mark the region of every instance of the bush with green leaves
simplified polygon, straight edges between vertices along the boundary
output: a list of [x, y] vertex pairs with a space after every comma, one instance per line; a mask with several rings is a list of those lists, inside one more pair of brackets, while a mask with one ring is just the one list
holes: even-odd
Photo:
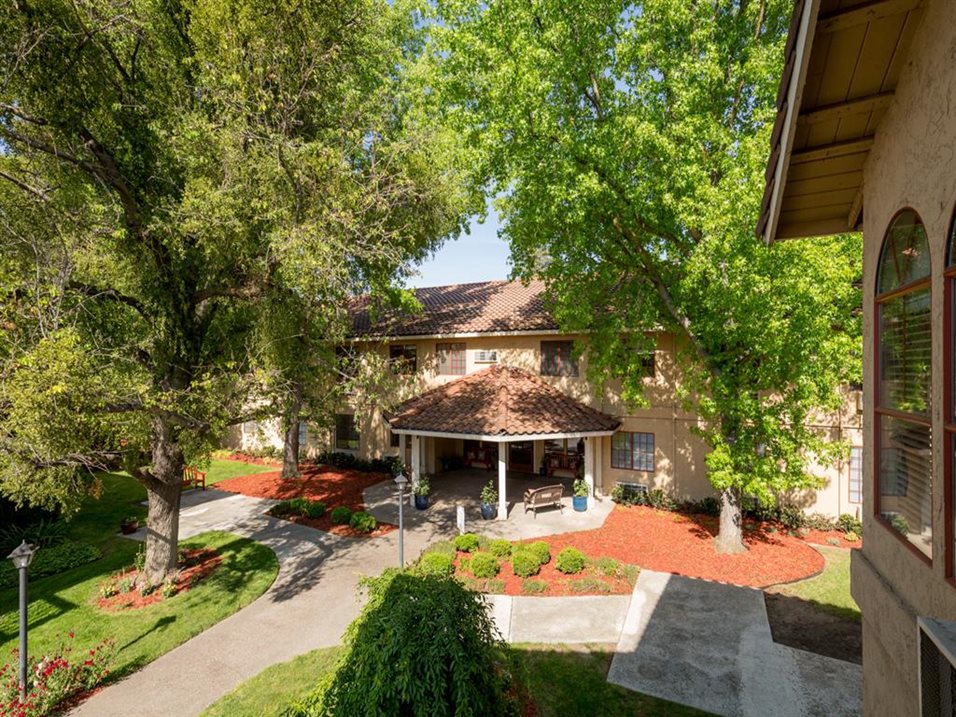
[[469, 567], [470, 572], [477, 578], [491, 578], [496, 576], [500, 570], [500, 566], [496, 557], [492, 554], [488, 552], [478, 552], [471, 557]]
[[369, 514], [363, 511], [354, 512], [349, 521], [349, 525], [352, 529], [362, 533], [372, 533], [377, 527], [377, 520]]
[[537, 555], [525, 548], [513, 552], [511, 558], [512, 572], [519, 577], [529, 577], [539, 573], [541, 565]]
[[305, 700], [289, 707], [290, 717], [332, 717], [362, 715], [370, 717], [388, 717], [394, 715], [455, 715], [459, 717], [517, 717], [522, 707], [513, 696], [517, 691], [507, 661], [505, 645], [500, 641], [483, 598], [449, 577], [392, 571], [364, 582], [370, 597], [360, 616], [349, 626], [344, 639], [346, 649], [334, 672], [327, 676]]
[[48, 548], [65, 542], [67, 538], [67, 521], [50, 517], [41, 519], [24, 526], [11, 525], [0, 530], [0, 549], [4, 556], [11, 552], [24, 541], [39, 548]]
[[837, 526], [839, 530], [847, 534], [852, 533], [856, 535], [862, 535], [862, 523], [852, 515], [844, 513], [839, 516], [837, 522]]
[[426, 552], [419, 560], [415, 569], [419, 574], [428, 575], [437, 575], [444, 576], [453, 574], [454, 570], [453, 559], [448, 555], [436, 552]]
[[616, 559], [608, 557], [602, 557], [594, 560], [592, 562], [593, 567], [600, 573], [608, 577], [614, 577], [618, 575], [620, 571], [620, 564]]
[[561, 550], [556, 557], [555, 562], [555, 568], [559, 571], [565, 574], [577, 574], [584, 570], [587, 561], [584, 555], [577, 549], [569, 546]]
[[423, 552], [423, 554], [432, 553], [437, 553], [447, 555], [453, 559], [457, 556], [457, 549], [452, 541], [438, 541], [428, 546]]
[[320, 518], [326, 513], [326, 506], [324, 502], [303, 497], [283, 501], [275, 505], [270, 512], [273, 516], [279, 517], [300, 516], [315, 519]]
[[550, 545], [544, 541], [535, 541], [525, 545], [524, 548], [530, 551], [538, 560], [540, 565], [545, 565], [551, 560]]
[[836, 530], [838, 526], [836, 521], [826, 515], [819, 513], [814, 513], [808, 516], [807, 516], [803, 527], [821, 531], [827, 531]]
[[353, 514], [351, 509], [346, 506], [338, 506], [332, 509], [330, 516], [332, 523], [338, 525], [345, 525], [349, 524]]
[[479, 537], [472, 533], [465, 533], [455, 537], [453, 541], [457, 550], [464, 552], [472, 552], [478, 549], [480, 544]]
[[502, 539], [494, 539], [489, 542], [488, 549], [492, 554], [499, 558], [505, 558], [511, 555], [512, 549], [512, 543], [506, 539]]
[[349, 453], [327, 451], [320, 454], [317, 459], [320, 464], [363, 472], [385, 473], [391, 476], [402, 470], [402, 460], [396, 456], [379, 459], [366, 460]]
[[647, 504], [654, 509], [670, 511], [676, 510], [677, 506], [677, 502], [661, 489], [655, 489], [647, 492]]
[[[85, 543], [73, 541], [68, 541], [60, 544], [38, 550], [30, 566], [29, 575], [31, 580], [60, 573], [96, 560], [102, 556], [99, 549], [92, 545]], [[0, 589], [12, 587], [18, 584], [18, 573], [10, 561], [4, 560], [0, 563]]]

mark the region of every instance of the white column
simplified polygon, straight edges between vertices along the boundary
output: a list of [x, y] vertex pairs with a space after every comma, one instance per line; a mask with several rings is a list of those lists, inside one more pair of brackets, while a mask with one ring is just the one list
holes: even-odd
[[412, 487], [418, 486], [420, 475], [421, 451], [421, 437], [418, 435], [412, 435], [411, 478]]
[[507, 443], [498, 443], [498, 489], [499, 499], [497, 520], [507, 520], [506, 476], [507, 457], [506, 457]]
[[584, 479], [588, 486], [589, 491], [588, 502], [588, 507], [593, 507], [594, 501], [594, 476], [595, 472], [594, 437], [586, 437], [584, 446], [585, 450], [584, 455]]

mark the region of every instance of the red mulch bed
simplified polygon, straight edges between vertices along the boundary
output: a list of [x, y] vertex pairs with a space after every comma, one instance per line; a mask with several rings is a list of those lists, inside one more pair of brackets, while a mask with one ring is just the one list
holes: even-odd
[[[850, 549], [858, 549], [862, 547], [862, 538], [858, 537], [856, 541], [850, 541], [846, 540], [844, 532], [834, 530], [828, 531], [814, 530], [798, 532], [799, 537], [809, 543], [823, 546], [834, 547], [838, 547]], [[838, 543], [833, 543], [834, 539]]]
[[219, 482], [215, 487], [222, 490], [254, 497], [282, 500], [303, 497], [324, 502], [328, 510], [322, 518], [314, 519], [299, 517], [286, 518], [297, 523], [345, 537], [378, 537], [394, 530], [396, 526], [386, 523], [380, 523], [377, 529], [371, 533], [360, 533], [347, 526], [333, 525], [330, 516], [332, 508], [344, 505], [355, 511], [364, 511], [363, 492], [366, 488], [389, 478], [386, 474], [361, 472], [321, 465], [317, 466], [300, 466], [302, 477], [282, 480], [280, 471], [272, 471], [246, 476], [239, 476]]
[[[184, 549], [182, 567], [176, 578], [176, 595], [187, 591], [213, 573], [222, 564], [222, 558], [214, 549]], [[144, 597], [137, 588], [127, 593], [120, 593], [96, 600], [96, 605], [103, 610], [111, 611], [139, 609], [163, 600], [162, 585]], [[132, 568], [116, 576], [112, 577], [102, 584], [112, 583], [117, 584], [123, 580], [130, 580], [135, 584], [139, 574], [138, 570]]]
[[254, 456], [250, 454], [239, 451], [233, 451], [228, 455], [227, 459], [242, 462], [249, 464], [275, 466], [282, 467], [282, 462], [276, 459], [271, 458]]
[[[541, 581], [548, 583], [545, 591], [533, 593], [534, 596], [569, 596], [622, 594], [629, 595], [633, 590], [633, 584], [623, 577], [608, 577], [588, 567], [579, 574], [567, 575], [557, 570], [554, 565], [557, 550], [552, 549], [550, 562], [542, 566], [539, 573], [529, 578], [524, 578], [514, 575], [510, 561], [500, 562], [501, 568], [499, 574], [494, 578], [485, 580], [477, 579], [475, 586], [480, 589], [487, 588], [487, 583], [496, 580], [504, 583], [503, 589], [488, 590], [484, 591], [515, 596], [533, 594], [522, 591], [524, 580]], [[457, 577], [467, 580], [475, 580], [471, 574], [458, 569], [461, 558], [469, 557], [468, 553], [459, 552], [454, 562]], [[581, 585], [582, 580], [595, 581], [607, 586], [607, 590], [595, 587]], [[602, 555], [585, 554], [589, 557], [605, 557]], [[553, 543], [548, 537], [544, 542]]]
[[748, 549], [744, 554], [724, 555], [715, 552], [711, 539], [717, 534], [718, 520], [714, 517], [662, 511], [642, 506], [628, 507], [619, 505], [614, 508], [600, 529], [555, 535], [547, 538], [554, 556], [564, 546], [574, 546], [589, 556], [605, 556], [652, 570], [759, 588], [809, 577], [819, 573], [824, 567], [824, 557], [799, 537], [792, 537], [781, 531], [771, 532], [767, 524], [745, 521], [744, 541]]

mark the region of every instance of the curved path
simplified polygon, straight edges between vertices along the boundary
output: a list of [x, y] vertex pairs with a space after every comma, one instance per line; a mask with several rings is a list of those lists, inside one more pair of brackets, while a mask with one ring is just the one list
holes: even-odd
[[[262, 669], [312, 649], [339, 644], [345, 628], [358, 614], [362, 604], [356, 593], [360, 576], [376, 574], [389, 565], [397, 565], [397, 531], [375, 539], [346, 539], [263, 515], [274, 502], [211, 490], [184, 494], [179, 534], [183, 539], [209, 530], [223, 530], [259, 541], [275, 551], [280, 568], [274, 584], [255, 602], [150, 663], [141, 670], [99, 692], [69, 714], [79, 717], [128, 717], [161, 717], [198, 715], [203, 709]], [[432, 537], [428, 528], [406, 532], [406, 555], [416, 555]]]

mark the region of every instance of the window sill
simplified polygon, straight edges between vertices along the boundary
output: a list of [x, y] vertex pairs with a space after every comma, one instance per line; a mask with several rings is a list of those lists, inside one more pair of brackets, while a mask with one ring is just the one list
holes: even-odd
[[876, 522], [882, 526], [887, 531], [897, 540], [901, 543], [923, 562], [928, 566], [932, 566], [932, 558], [924, 553], [894, 527], [881, 515], [877, 513], [875, 516]]

